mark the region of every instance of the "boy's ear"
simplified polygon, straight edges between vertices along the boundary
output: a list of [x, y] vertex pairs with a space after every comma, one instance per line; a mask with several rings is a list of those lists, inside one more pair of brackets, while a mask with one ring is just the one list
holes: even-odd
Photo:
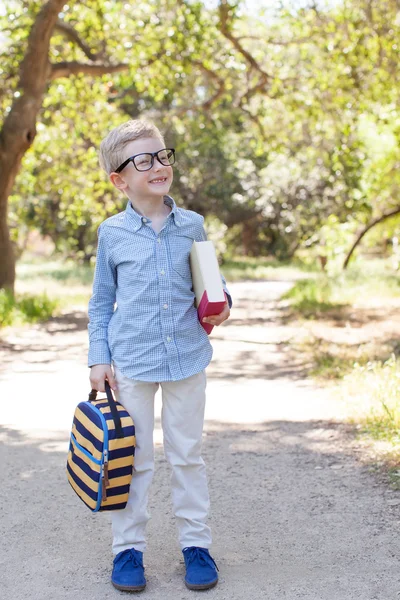
[[119, 173], [114, 172], [110, 173], [109, 178], [112, 184], [118, 189], [123, 190], [126, 186], [126, 184], [124, 180], [120, 175]]

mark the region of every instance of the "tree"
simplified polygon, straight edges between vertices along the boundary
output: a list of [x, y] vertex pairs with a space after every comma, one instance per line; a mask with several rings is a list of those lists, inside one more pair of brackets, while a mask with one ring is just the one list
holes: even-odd
[[[102, 30], [99, 25], [100, 49], [83, 42], [83, 34], [93, 36], [93, 15], [72, 14], [72, 7], [63, 18], [63, 25], [58, 19], [49, 53], [68, 55], [70, 63], [75, 61], [72, 51], [93, 58], [104, 52], [107, 43], [111, 46], [113, 58], [118, 60], [127, 50], [131, 68], [111, 77], [99, 77], [96, 85], [93, 74], [76, 75], [49, 83], [39, 114], [39, 134], [35, 141], [35, 151], [27, 153], [11, 199], [12, 219], [16, 225], [22, 221], [51, 236], [58, 248], [87, 259], [95, 252], [96, 229], [100, 221], [123, 205], [111, 186], [99, 177], [95, 150], [107, 129], [125, 119], [124, 113], [133, 118], [145, 115], [160, 121], [169, 138], [176, 139], [180, 160], [177, 169], [176, 186], [181, 201], [188, 207], [205, 213], [213, 211], [226, 221], [237, 222], [253, 211], [250, 203], [246, 206], [234, 200], [235, 194], [243, 198], [236, 161], [245, 153], [241, 150], [242, 140], [233, 137], [230, 129], [245, 127], [241, 108], [231, 109], [230, 92], [238, 63], [230, 71], [224, 64], [232, 59], [232, 50], [220, 45], [211, 13], [205, 11], [202, 3], [189, 2], [176, 5], [167, 1], [152, 8], [140, 4], [135, 13], [135, 20], [118, 19], [123, 31], [102, 37]], [[111, 22], [109, 8], [103, 17], [106, 23]], [[99, 115], [106, 115], [106, 123], [99, 123]], [[138, 27], [144, 32], [140, 37], [137, 33]]]
[[[127, 118], [148, 117], [160, 124], [168, 139], [177, 149], [176, 177], [173, 191], [179, 204], [206, 214], [215, 215], [228, 226], [235, 226], [245, 252], [257, 255], [275, 254], [286, 259], [299, 249], [319, 244], [321, 227], [332, 221], [349, 232], [397, 206], [399, 145], [398, 76], [395, 41], [398, 37], [397, 0], [350, 0], [321, 9], [317, 3], [311, 8], [299, 9], [297, 3], [283, 2], [271, 21], [268, 7], [259, 16], [247, 15], [240, 2], [220, 0], [217, 9], [207, 9], [202, 1], [155, 0], [153, 4], [121, 2], [89, 1], [64, 5], [49, 45], [48, 61], [60, 65], [80, 63], [130, 66], [109, 76], [83, 72], [48, 81], [37, 118], [37, 134], [34, 147], [24, 154], [23, 163], [10, 198], [11, 220], [16, 225], [21, 221], [52, 236], [59, 250], [87, 260], [95, 250], [97, 224], [107, 216], [123, 208], [124, 202], [106, 180], [99, 177], [96, 148], [109, 129]], [[18, 89], [16, 78], [28, 45], [27, 34], [42, 9], [40, 0], [15, 0], [21, 7], [17, 26], [9, 28], [14, 44], [1, 56], [5, 84], [0, 90], [0, 106], [6, 114]], [[386, 141], [380, 157], [375, 153], [376, 138], [388, 136], [394, 141], [389, 153]], [[373, 142], [369, 138], [374, 127], [377, 132]]]
[[19, 69], [19, 80], [12, 104], [4, 121], [0, 134], [0, 253], [2, 257], [0, 265], [0, 288], [7, 288], [13, 291], [15, 278], [15, 260], [13, 248], [10, 238], [7, 217], [8, 199], [21, 165], [22, 158], [34, 141], [36, 134], [36, 120], [49, 82], [59, 77], [67, 77], [72, 74], [80, 73], [103, 74], [128, 68], [126, 64], [89, 63], [83, 64], [76, 61], [68, 62], [50, 62], [49, 57], [50, 41], [56, 30], [60, 30], [77, 43], [91, 61], [97, 59], [72, 27], [63, 23], [58, 16], [66, 0], [48, 0], [37, 13], [29, 34], [26, 51]]

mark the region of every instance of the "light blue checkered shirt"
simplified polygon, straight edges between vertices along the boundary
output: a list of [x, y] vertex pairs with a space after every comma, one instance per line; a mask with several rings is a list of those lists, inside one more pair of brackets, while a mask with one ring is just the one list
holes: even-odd
[[[189, 259], [189, 254], [193, 241], [206, 240], [203, 217], [195, 212], [178, 208], [171, 197], [165, 195], [164, 202], [172, 208], [159, 235], [151, 228], [151, 220], [137, 214], [129, 201], [125, 211], [109, 218], [100, 225], [98, 232], [98, 249], [92, 296], [89, 303], [89, 365], [114, 363], [126, 377], [138, 380], [157, 382], [183, 379], [202, 371], [209, 363], [212, 357], [212, 347], [207, 334], [199, 322], [194, 302]], [[232, 302], [223, 277], [224, 290], [228, 295], [229, 305]]]

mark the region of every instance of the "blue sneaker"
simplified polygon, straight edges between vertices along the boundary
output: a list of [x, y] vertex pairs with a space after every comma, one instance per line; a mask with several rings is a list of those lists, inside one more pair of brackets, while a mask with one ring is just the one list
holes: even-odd
[[218, 568], [214, 560], [209, 553], [208, 549], [197, 547], [188, 547], [183, 549], [183, 553], [186, 569], [185, 583], [188, 588], [192, 590], [203, 590], [208, 589], [216, 585], [218, 581]]
[[113, 586], [119, 590], [130, 592], [138, 592], [143, 590], [146, 585], [146, 580], [144, 575], [143, 558], [143, 553], [132, 548], [118, 553], [114, 559], [113, 564], [113, 569], [111, 579]]

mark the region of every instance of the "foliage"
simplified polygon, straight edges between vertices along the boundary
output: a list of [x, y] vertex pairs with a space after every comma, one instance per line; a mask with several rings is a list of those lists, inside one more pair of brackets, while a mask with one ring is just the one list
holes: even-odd
[[345, 305], [339, 302], [333, 300], [334, 292], [334, 281], [326, 276], [321, 276], [317, 279], [306, 279], [298, 281], [291, 289], [282, 296], [282, 300], [288, 299], [293, 310], [301, 314], [302, 318], [313, 319], [322, 313], [335, 309], [342, 309]]
[[33, 258], [27, 253], [20, 262], [17, 268], [18, 281], [25, 283], [40, 281], [46, 283], [51, 281], [59, 283], [67, 287], [78, 285], [91, 285], [93, 280], [94, 269], [93, 265], [80, 265], [71, 260], [65, 260], [61, 255], [53, 257], [50, 261], [48, 258]]
[[[34, 259], [27, 253], [22, 258], [17, 267], [17, 290], [32, 295], [46, 294], [51, 298], [57, 300], [59, 304], [69, 308], [78, 299], [82, 304], [86, 304], [90, 296], [94, 270], [94, 265], [78, 265], [71, 261], [65, 261], [61, 256], [55, 257], [51, 260], [45, 259]], [[221, 269], [228, 282], [238, 281], [285, 280], [306, 277], [305, 266], [300, 263], [286, 263], [268, 258], [251, 258], [238, 256], [227, 260], [222, 264]]]
[[48, 298], [46, 294], [39, 296], [35, 296], [25, 295], [18, 299], [17, 308], [24, 316], [28, 322], [33, 322], [45, 320], [52, 316], [58, 304], [56, 300]]
[[[79, 44], [58, 28], [52, 40], [50, 61], [62, 61], [128, 63], [126, 71], [96, 77], [88, 74], [59, 78], [50, 83], [37, 124], [38, 134], [25, 159], [10, 201], [13, 240], [22, 249], [28, 229], [35, 228], [52, 238], [60, 252], [87, 262], [95, 252], [97, 227], [104, 218], [124, 208], [126, 197], [120, 197], [98, 168], [97, 149], [102, 138], [114, 126], [129, 118], [148, 117], [159, 123], [169, 143], [178, 149], [173, 194], [179, 204], [218, 220], [228, 228], [226, 256], [234, 249], [248, 256], [273, 255], [285, 260], [297, 253], [315, 260], [326, 258], [328, 274], [334, 274], [358, 227], [398, 204], [400, 145], [398, 42], [400, 22], [396, 0], [354, 0], [304, 8], [287, 0], [272, 8], [248, 12], [239, 3], [221, 3], [219, 8], [197, 1], [173, 3], [169, 0], [157, 0], [152, 3], [94, 1], [66, 4], [59, 19], [74, 30], [87, 47]], [[35, 0], [9, 2], [0, 17], [2, 31], [0, 108], [5, 115], [17, 90], [18, 68], [26, 48], [28, 32], [42, 3]], [[394, 218], [366, 236], [365, 245], [377, 245], [397, 234], [399, 218]]]
[[16, 297], [8, 291], [0, 290], [0, 328], [19, 322], [25, 322], [34, 323], [40, 321], [45, 321], [55, 314], [59, 302], [53, 298], [50, 299], [47, 294], [35, 295], [26, 294]]
[[399, 434], [400, 428], [400, 360], [393, 354], [386, 362], [374, 361], [363, 366], [356, 364], [352, 372], [345, 377], [343, 390], [347, 397], [352, 399], [350, 409], [354, 419], [363, 425], [364, 430], [375, 439], [386, 439], [395, 444], [400, 444], [400, 438]]
[[348, 271], [334, 274], [330, 276], [324, 273], [315, 273], [314, 277], [297, 281], [293, 286], [282, 298], [288, 300], [293, 312], [307, 319], [313, 319], [321, 313], [332, 311], [337, 315], [349, 305], [366, 306], [370, 304], [379, 304], [384, 298], [398, 298], [400, 287], [400, 276], [389, 259], [384, 260], [378, 259], [359, 258]]
[[12, 323], [13, 319], [13, 315], [15, 307], [15, 302], [13, 294], [11, 292], [4, 290], [0, 290], [0, 327], [8, 326]]

